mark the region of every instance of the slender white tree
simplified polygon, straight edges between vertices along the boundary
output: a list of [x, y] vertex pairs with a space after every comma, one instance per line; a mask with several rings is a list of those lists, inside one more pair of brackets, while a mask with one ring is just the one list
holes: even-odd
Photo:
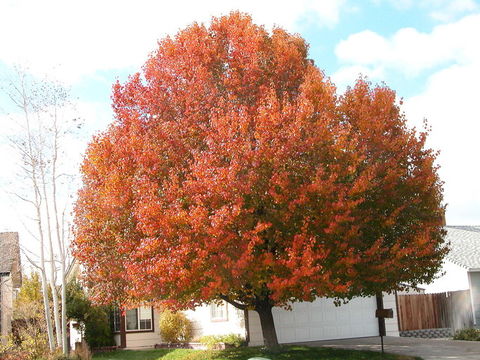
[[[67, 268], [68, 250], [65, 234], [65, 211], [61, 214], [59, 210], [59, 188], [63, 184], [60, 180], [59, 163], [63, 138], [70, 130], [78, 125], [71, 114], [64, 116], [67, 109], [72, 110], [68, 92], [62, 85], [48, 80], [37, 81], [22, 70], [18, 70], [15, 78], [2, 83], [3, 90], [17, 110], [10, 118], [15, 120], [21, 130], [12, 139], [12, 144], [21, 156], [22, 162], [21, 179], [25, 180], [25, 193], [15, 193], [18, 197], [32, 205], [34, 209], [34, 220], [36, 224], [36, 237], [39, 241], [38, 260], [26, 255], [28, 261], [38, 268], [41, 275], [48, 337], [51, 350], [61, 346], [65, 355], [68, 350], [66, 308], [66, 288], [65, 273]], [[48, 283], [52, 292], [53, 306], [53, 317], [52, 315], [48, 295]], [[62, 195], [67, 193], [63, 188]], [[54, 318], [54, 325], [50, 319]]]

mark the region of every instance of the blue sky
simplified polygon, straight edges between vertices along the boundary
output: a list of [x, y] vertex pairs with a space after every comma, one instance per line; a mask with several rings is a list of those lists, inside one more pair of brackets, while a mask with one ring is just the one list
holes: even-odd
[[[478, 166], [480, 122], [480, 111], [477, 107], [480, 75], [480, 4], [473, 0], [368, 0], [360, 2], [349, 0], [316, 0], [278, 1], [264, 0], [223, 1], [217, 0], [191, 1], [119, 1], [5, 0], [0, 3], [0, 33], [9, 35], [0, 37], [0, 76], [8, 74], [16, 63], [28, 66], [33, 76], [49, 75], [62, 81], [72, 89], [78, 114], [85, 119], [85, 127], [79, 137], [71, 141], [68, 151], [72, 164], [78, 164], [87, 142], [93, 134], [104, 129], [111, 120], [110, 101], [111, 86], [116, 79], [124, 80], [140, 68], [159, 38], [175, 32], [193, 21], [208, 22], [212, 15], [218, 16], [237, 9], [251, 14], [256, 22], [269, 28], [275, 24], [302, 35], [310, 45], [310, 56], [337, 85], [340, 92], [353, 83], [360, 72], [374, 82], [385, 82], [405, 100], [403, 108], [411, 126], [419, 126], [425, 116], [433, 128], [429, 145], [441, 151], [439, 159], [440, 173], [445, 183], [445, 200], [448, 204], [447, 219], [448, 224], [480, 224], [480, 193], [477, 188], [480, 171]], [[23, 210], [9, 194], [15, 185], [13, 174], [17, 165], [3, 137], [0, 137], [1, 165], [4, 170], [0, 178], [0, 230], [17, 230], [22, 227], [18, 219]], [[0, 114], [4, 134], [9, 129], [8, 118]], [[4, 98], [0, 97], [0, 108], [9, 108]]]

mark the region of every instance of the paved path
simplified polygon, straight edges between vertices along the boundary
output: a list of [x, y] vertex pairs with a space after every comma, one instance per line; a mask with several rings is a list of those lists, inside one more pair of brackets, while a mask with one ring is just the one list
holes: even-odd
[[[454, 360], [458, 359], [469, 360], [480, 360], [480, 342], [462, 341], [456, 341], [445, 339], [427, 339], [396, 337], [384, 337], [385, 352], [414, 356], [418, 356], [426, 360]], [[325, 346], [361, 350], [366, 350], [381, 351], [380, 340], [379, 336], [362, 338], [306, 342], [301, 344], [312, 346]]]

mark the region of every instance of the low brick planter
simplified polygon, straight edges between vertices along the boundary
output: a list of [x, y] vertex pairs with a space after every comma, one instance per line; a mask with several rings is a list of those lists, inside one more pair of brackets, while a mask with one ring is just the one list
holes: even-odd
[[107, 352], [109, 352], [117, 350], [119, 348], [116, 346], [106, 346], [104, 347], [97, 347], [92, 349], [92, 353]]
[[206, 348], [207, 347], [203, 344], [198, 342], [191, 342], [189, 343], [163, 343], [155, 344], [155, 349], [170, 348], [193, 349], [205, 350]]
[[[206, 350], [208, 349], [206, 345], [198, 342], [191, 342], [189, 343], [163, 343], [155, 344], [155, 349], [170, 348], [195, 349], [202, 350]], [[231, 348], [233, 346], [228, 344], [223, 343], [219, 343], [215, 345], [213, 349], [218, 350], [223, 350], [227, 348]]]
[[418, 330], [400, 331], [400, 336], [403, 337], [427, 338], [448, 338], [453, 336], [453, 332], [451, 328], [436, 328], [434, 329], [422, 329]]

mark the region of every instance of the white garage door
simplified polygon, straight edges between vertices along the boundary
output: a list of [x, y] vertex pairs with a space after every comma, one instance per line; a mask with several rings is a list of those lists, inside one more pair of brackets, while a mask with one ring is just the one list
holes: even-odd
[[[294, 303], [291, 311], [275, 308], [273, 312], [278, 339], [280, 343], [285, 343], [309, 341], [356, 337], [375, 336], [379, 335], [378, 322], [375, 317], [376, 301], [374, 297], [368, 298], [357, 298], [352, 300], [347, 304], [336, 307], [331, 299], [320, 298], [312, 303], [308, 302]], [[256, 345], [263, 343], [260, 325], [258, 315], [254, 312], [249, 312], [251, 345]]]

